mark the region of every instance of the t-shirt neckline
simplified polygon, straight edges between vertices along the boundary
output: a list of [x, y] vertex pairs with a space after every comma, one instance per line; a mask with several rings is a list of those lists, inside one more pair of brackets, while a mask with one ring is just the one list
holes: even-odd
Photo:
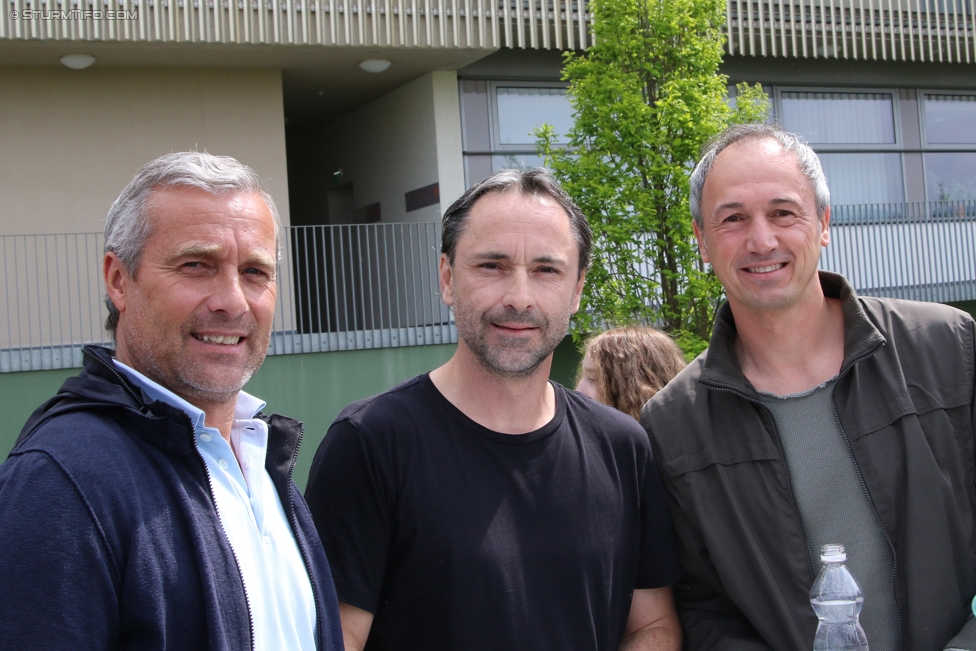
[[535, 442], [546, 438], [555, 432], [565, 420], [567, 407], [567, 398], [564, 394], [565, 389], [557, 383], [549, 381], [555, 392], [556, 409], [553, 418], [541, 427], [535, 430], [521, 434], [510, 434], [498, 432], [490, 429], [473, 420], [447, 399], [437, 388], [429, 377], [429, 372], [420, 376], [421, 383], [428, 391], [437, 403], [441, 405], [466, 431], [471, 431], [483, 437], [495, 442], [511, 445], [521, 445]]

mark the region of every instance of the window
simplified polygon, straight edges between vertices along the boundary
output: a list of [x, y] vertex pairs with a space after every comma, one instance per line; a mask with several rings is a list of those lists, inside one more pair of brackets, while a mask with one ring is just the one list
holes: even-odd
[[976, 152], [947, 152], [945, 153], [926, 153], [924, 157], [926, 173], [926, 190], [929, 201], [945, 201], [976, 200]]
[[462, 130], [466, 183], [469, 187], [500, 169], [541, 166], [544, 160], [537, 154], [534, 130], [544, 124], [550, 124], [555, 128], [558, 143], [565, 144], [573, 122], [572, 108], [564, 84], [549, 82], [533, 82], [462, 80], [460, 84], [462, 119]]
[[818, 153], [831, 190], [831, 203], [836, 205], [901, 202], [905, 200], [905, 189], [897, 114], [896, 95], [891, 91], [847, 92], [829, 90], [801, 90], [779, 89], [776, 95], [778, 116], [784, 128], [788, 131], [802, 135]]
[[819, 157], [830, 188], [832, 204], [894, 203], [903, 201], [905, 196], [902, 170], [901, 153], [820, 153]]
[[961, 144], [976, 145], [976, 95], [924, 94], [925, 131], [927, 143], [931, 145], [938, 144]]
[[963, 200], [976, 200], [976, 94], [923, 93], [923, 120], [925, 144], [924, 162], [926, 192], [929, 201]]
[[573, 125], [572, 108], [567, 96], [565, 88], [553, 87], [497, 86], [495, 90], [497, 111], [497, 144], [503, 147], [518, 145], [535, 148], [536, 139], [534, 130], [545, 123], [554, 126], [558, 142], [564, 145], [567, 141], [567, 135]]
[[853, 144], [896, 144], [892, 93], [797, 92], [784, 90], [781, 95], [781, 112], [784, 126], [788, 131], [803, 134], [811, 145], [822, 144], [848, 145]]

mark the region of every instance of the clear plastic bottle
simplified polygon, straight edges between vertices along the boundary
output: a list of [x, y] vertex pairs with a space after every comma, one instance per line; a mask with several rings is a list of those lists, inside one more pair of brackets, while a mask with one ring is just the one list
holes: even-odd
[[845, 565], [847, 558], [843, 545], [829, 544], [823, 546], [821, 552], [822, 568], [810, 592], [811, 604], [820, 621], [816, 633], [813, 647], [814, 651], [869, 651], [868, 642], [858, 619], [863, 602], [863, 597], [859, 587]]

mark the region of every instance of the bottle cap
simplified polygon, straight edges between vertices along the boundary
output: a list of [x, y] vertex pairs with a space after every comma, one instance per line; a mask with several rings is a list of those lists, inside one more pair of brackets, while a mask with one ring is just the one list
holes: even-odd
[[847, 558], [844, 546], [840, 544], [826, 544], [822, 546], [821, 553], [821, 561], [830, 563], [841, 562], [845, 562]]

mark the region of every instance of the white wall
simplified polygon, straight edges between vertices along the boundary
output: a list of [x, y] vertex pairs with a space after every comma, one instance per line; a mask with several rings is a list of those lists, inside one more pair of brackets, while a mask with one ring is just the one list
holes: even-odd
[[436, 133], [438, 169], [440, 180], [441, 215], [449, 205], [465, 191], [459, 93], [456, 72], [432, 72], [434, 110]]
[[[439, 221], [442, 211], [464, 191], [459, 102], [456, 73], [439, 71], [428, 74], [337, 120], [320, 132], [315, 139], [319, 152], [313, 159], [323, 183], [328, 183], [334, 170], [342, 168], [344, 181], [353, 183], [354, 207], [358, 209], [380, 201], [383, 222]], [[405, 193], [435, 183], [439, 183], [441, 203], [406, 213]]]
[[0, 68], [0, 227], [0, 234], [102, 231], [107, 210], [140, 165], [166, 152], [194, 149], [233, 156], [254, 168], [265, 180], [280, 209], [284, 223], [289, 223], [289, 211], [281, 75], [280, 70], [214, 69], [96, 68], [78, 71], [42, 67]]

